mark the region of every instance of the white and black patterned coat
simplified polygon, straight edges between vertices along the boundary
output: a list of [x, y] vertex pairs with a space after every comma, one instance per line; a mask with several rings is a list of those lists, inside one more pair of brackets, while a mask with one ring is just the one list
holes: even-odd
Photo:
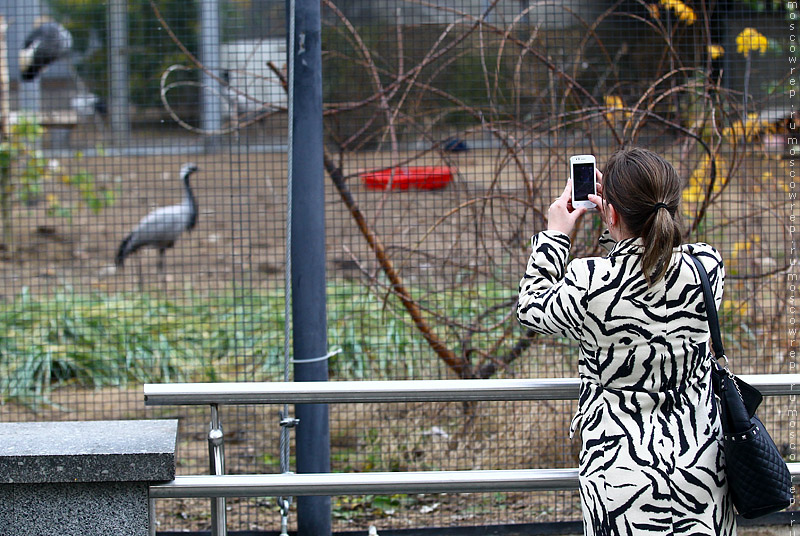
[[600, 243], [610, 250], [607, 256], [575, 259], [566, 266], [571, 240], [563, 233], [547, 230], [532, 237], [533, 250], [519, 288], [518, 317], [522, 324], [541, 334], [561, 334], [580, 342], [579, 372], [581, 383], [578, 408], [569, 433], [580, 430], [582, 441], [579, 474], [585, 534], [614, 536], [651, 534], [734, 535], [736, 531], [733, 508], [727, 494], [719, 419], [710, 386], [709, 334], [700, 281], [688, 253], [698, 256], [708, 272], [718, 307], [722, 299], [724, 268], [718, 251], [706, 244], [687, 244], [674, 249], [673, 262], [663, 280], [648, 288], [640, 266], [641, 239], [628, 239], [615, 243], [604, 233]]

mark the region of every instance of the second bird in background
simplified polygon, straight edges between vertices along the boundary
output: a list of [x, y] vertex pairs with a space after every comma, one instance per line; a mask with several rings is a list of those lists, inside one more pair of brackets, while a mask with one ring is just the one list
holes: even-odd
[[45, 22], [32, 30], [27, 36], [19, 55], [19, 61], [22, 80], [27, 82], [35, 79], [46, 67], [69, 54], [72, 48], [73, 40], [69, 31], [61, 25], [55, 22]]

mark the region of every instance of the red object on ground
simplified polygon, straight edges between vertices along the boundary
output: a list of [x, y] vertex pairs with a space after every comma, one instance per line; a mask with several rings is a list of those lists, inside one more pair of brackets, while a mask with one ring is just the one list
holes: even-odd
[[392, 178], [392, 170], [388, 169], [367, 173], [363, 173], [359, 176], [368, 188], [377, 189], [387, 189], [391, 183], [391, 189], [408, 189], [412, 187], [419, 189], [430, 190], [443, 188], [452, 180], [453, 172], [450, 167], [442, 166], [414, 166], [394, 168], [394, 174]]

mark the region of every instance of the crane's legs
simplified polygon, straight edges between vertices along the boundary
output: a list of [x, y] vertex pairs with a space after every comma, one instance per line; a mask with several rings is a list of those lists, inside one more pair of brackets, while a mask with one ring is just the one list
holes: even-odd
[[138, 285], [140, 294], [144, 294], [144, 283], [142, 269], [142, 262], [141, 258], [137, 257], [137, 269]]
[[165, 265], [165, 255], [166, 249], [162, 248], [161, 247], [158, 251], [157, 270], [159, 274], [163, 274]]

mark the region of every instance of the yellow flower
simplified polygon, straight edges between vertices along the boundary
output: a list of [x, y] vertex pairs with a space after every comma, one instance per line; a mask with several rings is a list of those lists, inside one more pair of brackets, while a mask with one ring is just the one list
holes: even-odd
[[700, 202], [704, 198], [705, 192], [700, 183], [696, 181], [692, 180], [687, 188], [683, 190], [682, 196], [684, 203], [695, 203]]
[[744, 135], [746, 141], [752, 141], [758, 135], [769, 131], [775, 128], [769, 122], [760, 118], [759, 114], [755, 113], [749, 113], [744, 127], [739, 119], [730, 126], [723, 129], [723, 136], [733, 141], [739, 140]]
[[746, 300], [723, 300], [722, 308], [723, 314], [742, 316], [746, 316], [749, 310], [749, 306]]
[[742, 241], [734, 243], [732, 253], [732, 257], [737, 258], [741, 252], [746, 253], [750, 251], [752, 247], [753, 243], [749, 241]]
[[[708, 188], [708, 184], [711, 178], [711, 159], [709, 155], [705, 154], [702, 161], [692, 173], [689, 179], [688, 185], [684, 190], [682, 194], [683, 201], [686, 203], [694, 203], [701, 202], [705, 199], [705, 195]], [[717, 193], [721, 191], [727, 172], [727, 163], [720, 157], [715, 158], [716, 170], [715, 181], [712, 193]]]
[[756, 256], [756, 249], [760, 247], [761, 241], [760, 235], [752, 235], [733, 244], [730, 256], [730, 273], [734, 274], [738, 273], [738, 267], [743, 267]]
[[671, 9], [680, 20], [686, 22], [687, 26], [694, 23], [696, 19], [696, 15], [692, 9], [680, 0], [660, 0], [660, 4], [667, 9]]
[[751, 51], [759, 51], [761, 55], [766, 52], [768, 45], [768, 39], [756, 29], [748, 27], [741, 31], [736, 38], [737, 51], [748, 58]]
[[660, 12], [659, 8], [657, 4], [647, 4], [646, 6], [648, 10], [650, 15], [653, 19], [658, 20], [660, 19]]
[[731, 126], [723, 128], [723, 136], [732, 140], [736, 140], [741, 138], [743, 131], [742, 121], [738, 120], [733, 122]]
[[622, 99], [618, 96], [608, 95], [604, 97], [605, 106], [609, 108], [615, 109], [619, 109], [623, 108], [623, 104]]
[[708, 53], [714, 60], [718, 59], [724, 55], [725, 51], [721, 45], [712, 44], [707, 46]]
[[611, 95], [604, 96], [604, 101], [605, 107], [610, 110], [604, 114], [607, 120], [611, 122], [620, 121], [630, 114], [622, 112], [624, 105], [623, 101], [619, 96]]

